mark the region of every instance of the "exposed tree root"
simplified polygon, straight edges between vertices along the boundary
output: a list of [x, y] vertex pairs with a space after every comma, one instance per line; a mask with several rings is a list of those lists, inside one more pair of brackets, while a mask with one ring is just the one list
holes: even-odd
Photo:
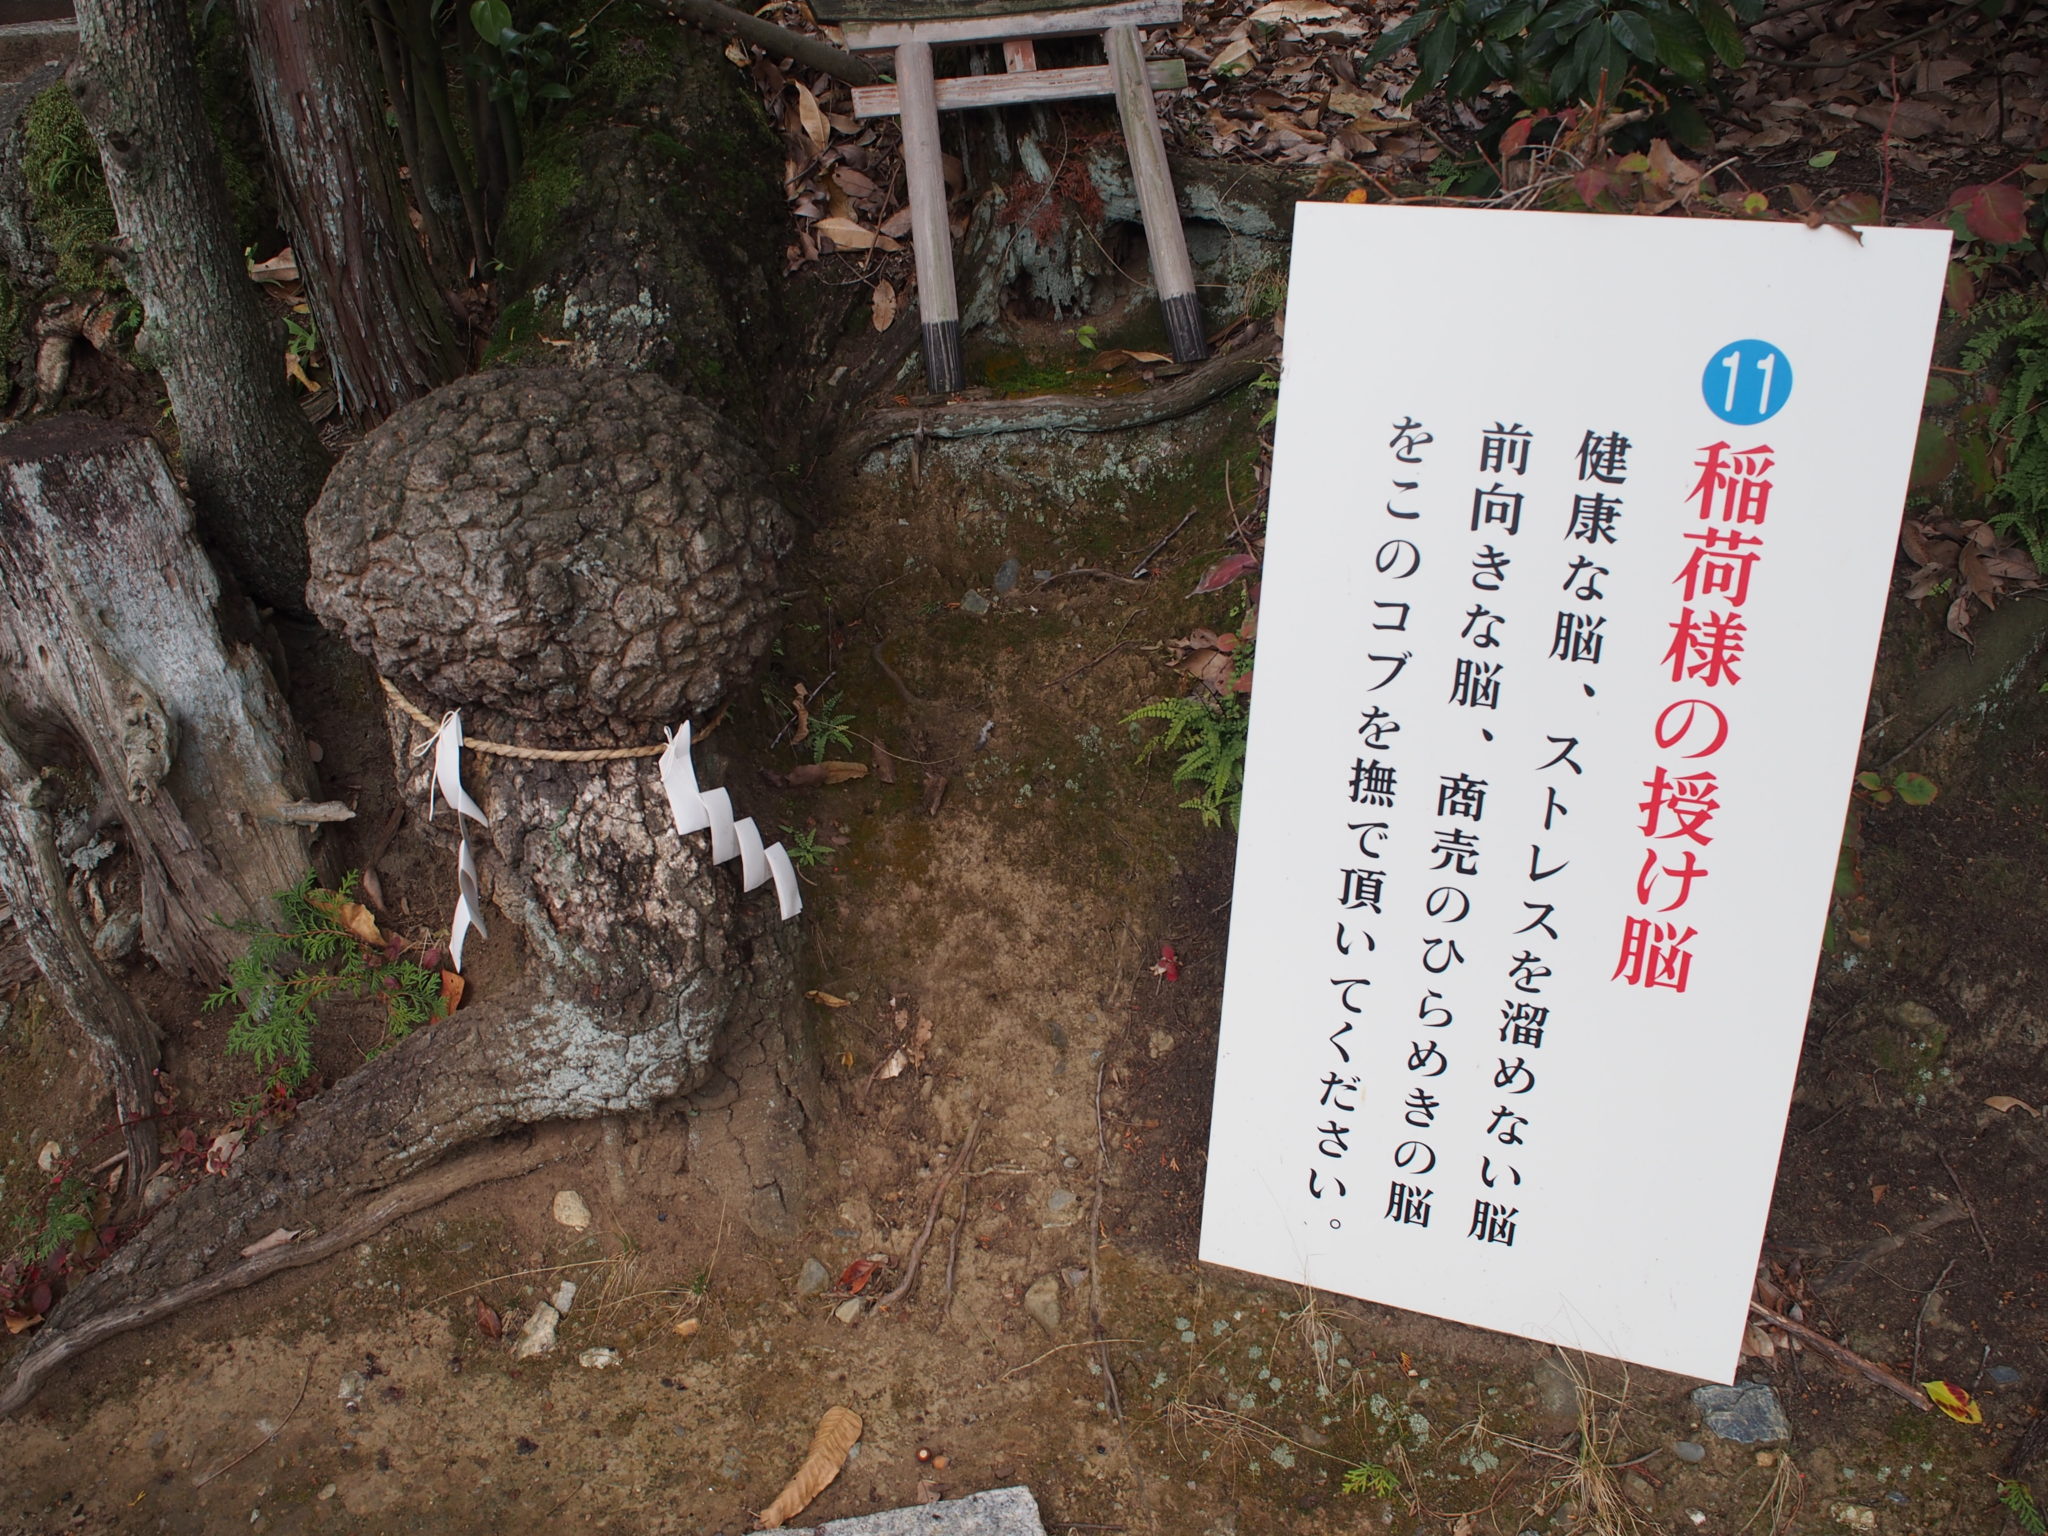
[[100, 1311], [70, 1328], [43, 1330], [15, 1362], [15, 1368], [0, 1395], [0, 1417], [11, 1415], [30, 1401], [51, 1372], [108, 1339], [160, 1320], [192, 1305], [256, 1283], [280, 1272], [312, 1264], [370, 1237], [387, 1226], [478, 1184], [519, 1176], [558, 1158], [566, 1150], [558, 1140], [530, 1137], [468, 1152], [385, 1192], [334, 1228], [264, 1252], [155, 1294]]

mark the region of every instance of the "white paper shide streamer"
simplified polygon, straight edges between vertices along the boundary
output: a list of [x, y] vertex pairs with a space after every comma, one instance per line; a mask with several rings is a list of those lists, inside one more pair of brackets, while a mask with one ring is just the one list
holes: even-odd
[[708, 830], [713, 864], [740, 859], [742, 890], [750, 892], [773, 880], [782, 920], [791, 920], [803, 910], [800, 889], [794, 865], [780, 841], [767, 847], [753, 818], [735, 819], [730, 794], [723, 788], [700, 788], [690, 758], [691, 728], [687, 721], [669, 736], [669, 745], [660, 760], [662, 782], [677, 832], [682, 836]]
[[[487, 826], [486, 815], [462, 785], [460, 774], [460, 755], [463, 738], [460, 711], [451, 711], [444, 719], [434, 741], [435, 764], [429, 799], [429, 818], [433, 816], [435, 792], [458, 814], [458, 827], [465, 818]], [[482, 901], [476, 866], [465, 828], [461, 834], [458, 858], [458, 897], [451, 923], [450, 956], [454, 970], [460, 974], [466, 936], [471, 927], [487, 938], [488, 930], [481, 913]]]
[[[759, 829], [752, 818], [735, 819], [730, 795], [724, 788], [700, 788], [690, 754], [692, 727], [686, 721], [671, 734], [658, 762], [661, 784], [675, 830], [681, 837], [708, 831], [714, 865], [740, 859], [742, 889], [750, 893], [772, 880], [784, 922], [801, 913], [802, 901], [795, 867], [781, 843], [765, 846]], [[435, 760], [429, 795], [430, 819], [438, 797], [457, 813], [459, 826], [466, 819], [487, 827], [487, 816], [461, 783], [460, 760], [463, 738], [460, 711], [447, 713], [430, 744]], [[458, 853], [458, 896], [451, 922], [450, 957], [454, 971], [460, 973], [466, 937], [471, 928], [488, 938], [477, 866], [464, 826]]]

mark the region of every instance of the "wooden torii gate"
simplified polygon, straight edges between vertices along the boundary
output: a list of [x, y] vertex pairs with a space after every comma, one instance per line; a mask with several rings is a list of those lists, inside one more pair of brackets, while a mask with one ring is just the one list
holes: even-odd
[[[903, 139], [927, 383], [934, 393], [953, 393], [964, 387], [957, 300], [938, 123], [939, 111], [1113, 94], [1117, 100], [1168, 338], [1176, 361], [1195, 362], [1208, 356], [1190, 262], [1152, 92], [1185, 87], [1186, 67], [1179, 60], [1144, 62], [1137, 29], [1178, 22], [1183, 0], [1128, 0], [1082, 8], [1054, 9], [1043, 0], [826, 0], [813, 6], [816, 16], [841, 25], [851, 51], [894, 50], [895, 84], [853, 89], [856, 117], [898, 116]], [[1001, 41], [1006, 69], [1003, 74], [935, 77], [933, 47]], [[1091, 34], [1101, 36], [1106, 64], [1041, 70], [1036, 63], [1036, 40]]]

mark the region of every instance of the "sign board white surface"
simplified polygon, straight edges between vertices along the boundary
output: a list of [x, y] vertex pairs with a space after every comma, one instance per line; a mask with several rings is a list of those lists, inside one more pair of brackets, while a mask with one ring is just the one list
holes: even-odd
[[1713, 1380], [1732, 1380], [1776, 1167], [1852, 777], [1947, 258], [1946, 233], [1689, 220], [1307, 204], [1298, 210], [1202, 1244], [1204, 1260]]

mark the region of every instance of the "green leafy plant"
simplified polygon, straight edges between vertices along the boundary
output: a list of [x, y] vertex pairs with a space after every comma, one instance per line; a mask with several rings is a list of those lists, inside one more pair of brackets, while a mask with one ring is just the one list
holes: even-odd
[[94, 1190], [90, 1183], [67, 1171], [56, 1183], [47, 1203], [43, 1225], [28, 1247], [29, 1263], [41, 1264], [96, 1228], [93, 1216]]
[[814, 868], [835, 851], [831, 846], [822, 842], [813, 828], [795, 829], [784, 825], [784, 846], [793, 864], [799, 868]]
[[1730, 69], [1741, 67], [1744, 53], [1738, 22], [1754, 21], [1763, 12], [1763, 0], [1736, 0], [1732, 8], [1721, 0], [1424, 0], [1410, 17], [1384, 34], [1368, 56], [1367, 65], [1380, 63], [1405, 46], [1414, 48], [1419, 69], [1405, 99], [1411, 102], [1440, 87], [1451, 100], [1477, 99], [1498, 82], [1508, 82], [1523, 102], [1538, 108], [1581, 102], [1618, 103], [1632, 82], [1677, 81], [1694, 87], [1704, 83], [1715, 60]]
[[809, 733], [806, 739], [814, 762], [823, 762], [834, 747], [850, 753], [855, 745], [850, 729], [856, 718], [855, 714], [844, 706], [843, 695], [836, 693], [811, 705], [808, 710]]
[[1925, 775], [1912, 772], [1900, 772], [1888, 782], [1877, 772], [1864, 771], [1856, 776], [1856, 787], [1876, 804], [1888, 804], [1895, 798], [1909, 805], [1924, 806], [1932, 803], [1939, 793], [1937, 784]]
[[1234, 830], [1240, 815], [1249, 716], [1246, 707], [1237, 698], [1193, 695], [1147, 704], [1123, 718], [1126, 725], [1154, 719], [1163, 722], [1166, 730], [1145, 743], [1136, 760], [1143, 764], [1157, 751], [1181, 752], [1171, 778], [1176, 785], [1197, 784], [1201, 792], [1182, 802], [1182, 808], [1196, 810], [1206, 825], [1221, 826], [1226, 818]]
[[251, 939], [247, 952], [229, 964], [227, 981], [203, 1003], [209, 1011], [239, 1002], [240, 1009], [231, 1022], [225, 1048], [232, 1054], [249, 1056], [277, 1087], [296, 1088], [311, 1075], [313, 1032], [321, 1003], [332, 997], [382, 998], [388, 1045], [446, 1013], [441, 975], [405, 957], [397, 939], [386, 940], [364, 909], [353, 901], [359, 875], [352, 870], [334, 891], [321, 890], [310, 869], [294, 886], [273, 895], [282, 923], [267, 927], [252, 920], [230, 926]]
[[1976, 487], [1995, 507], [1988, 521], [1995, 530], [2022, 538], [2038, 566], [2048, 567], [2048, 418], [2048, 306], [2032, 293], [2014, 293], [1995, 298], [1978, 307], [1975, 327], [1959, 358], [1964, 368], [1987, 373], [1996, 385], [1980, 430], [1958, 444], [1961, 462]]
[[1082, 351], [1093, 351], [1099, 346], [1099, 332], [1093, 324], [1083, 323], [1076, 332], [1076, 340]]
[[1386, 1466], [1373, 1463], [1362, 1463], [1348, 1468], [1343, 1475], [1340, 1486], [1342, 1493], [1386, 1498], [1396, 1495], [1400, 1486], [1397, 1476]]
[[2027, 1484], [2016, 1479], [1999, 1479], [1999, 1503], [2011, 1514], [2026, 1536], [2048, 1536], [2048, 1520], [2045, 1520]]

